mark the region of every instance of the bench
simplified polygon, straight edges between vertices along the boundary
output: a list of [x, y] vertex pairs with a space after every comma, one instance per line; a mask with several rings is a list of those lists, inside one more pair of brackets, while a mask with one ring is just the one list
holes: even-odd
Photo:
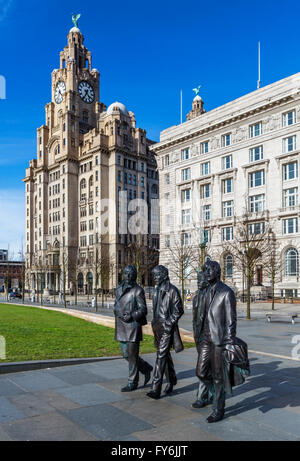
[[268, 314], [270, 313], [266, 314], [267, 320], [269, 323], [275, 318], [278, 320], [284, 319], [286, 318], [290, 320], [291, 320], [292, 324], [295, 324], [295, 318], [299, 317], [297, 316], [299, 315], [294, 313], [286, 314]]

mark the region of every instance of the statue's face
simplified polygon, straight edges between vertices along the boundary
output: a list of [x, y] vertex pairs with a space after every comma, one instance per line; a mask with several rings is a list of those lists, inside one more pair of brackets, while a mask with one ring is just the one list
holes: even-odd
[[203, 272], [201, 272], [198, 276], [197, 280], [198, 290], [202, 290], [206, 288], [208, 285], [208, 283]]
[[125, 268], [123, 272], [123, 278], [125, 282], [130, 284], [136, 281], [136, 275], [134, 271], [130, 268]]
[[217, 280], [218, 280], [219, 276], [218, 275], [218, 269], [217, 265], [207, 262], [204, 266], [204, 273], [206, 278], [209, 283], [211, 283]]
[[153, 272], [152, 272], [155, 285], [157, 286], [158, 285], [164, 281], [166, 277], [166, 275], [163, 271], [157, 270], [153, 270]]

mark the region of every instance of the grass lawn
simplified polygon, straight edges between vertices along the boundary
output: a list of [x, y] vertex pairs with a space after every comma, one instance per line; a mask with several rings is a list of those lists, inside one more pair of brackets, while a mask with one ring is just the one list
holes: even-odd
[[[121, 355], [119, 343], [114, 340], [114, 329], [85, 321], [59, 312], [24, 306], [0, 304], [0, 335], [6, 339], [6, 359], [0, 362], [7, 362], [69, 358], [76, 358]], [[141, 343], [141, 354], [155, 351], [152, 336], [144, 335], [144, 339]], [[185, 343], [185, 347], [194, 347], [193, 343]]]

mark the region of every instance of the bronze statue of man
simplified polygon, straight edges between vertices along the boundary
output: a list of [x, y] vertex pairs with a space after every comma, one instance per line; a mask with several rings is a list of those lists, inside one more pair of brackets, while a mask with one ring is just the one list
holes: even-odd
[[165, 266], [158, 265], [152, 271], [155, 287], [152, 301], [153, 303], [153, 316], [152, 325], [157, 351], [156, 361], [153, 374], [152, 389], [146, 396], [155, 399], [160, 399], [163, 377], [165, 373], [167, 384], [164, 392], [169, 395], [177, 383], [177, 379], [170, 351], [171, 347], [174, 347], [175, 352], [179, 352], [183, 350], [183, 345], [179, 333], [178, 322], [184, 311], [181, 297], [177, 288], [170, 283], [168, 270]]
[[[206, 290], [209, 285], [206, 279], [204, 272], [199, 271], [197, 275], [197, 281], [198, 289], [193, 300], [193, 330], [194, 338], [198, 354], [200, 354], [201, 348], [201, 344], [203, 337], [202, 327], [203, 321], [203, 317], [205, 314], [205, 298]], [[212, 401], [212, 395], [209, 386], [205, 383], [199, 379], [199, 384], [196, 401], [192, 405], [193, 408], [201, 408], [211, 403]]]
[[199, 326], [201, 329], [201, 341], [199, 345], [199, 352], [196, 373], [201, 382], [210, 389], [214, 395], [213, 406], [213, 413], [206, 419], [210, 424], [219, 421], [224, 418], [225, 408], [226, 384], [225, 365], [223, 355], [224, 350], [227, 344], [234, 344], [236, 333], [236, 301], [234, 293], [231, 288], [220, 281], [221, 271], [220, 265], [215, 261], [207, 261], [202, 268], [209, 285], [205, 292], [205, 298], [203, 301], [203, 312]]
[[131, 265], [124, 268], [123, 275], [123, 282], [117, 287], [116, 294], [116, 299], [114, 307], [115, 321], [115, 338], [120, 344], [123, 356], [129, 362], [129, 371], [128, 384], [120, 390], [124, 392], [134, 391], [138, 386], [139, 372], [145, 375], [144, 386], [149, 382], [153, 367], [145, 361], [139, 355], [139, 347], [142, 340], [142, 326], [147, 324], [147, 308], [144, 290], [136, 283], [137, 275], [137, 270], [135, 266]]

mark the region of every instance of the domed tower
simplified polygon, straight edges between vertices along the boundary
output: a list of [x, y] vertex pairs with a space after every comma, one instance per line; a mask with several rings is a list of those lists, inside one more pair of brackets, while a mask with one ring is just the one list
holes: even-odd
[[196, 92], [196, 95], [192, 103], [192, 110], [187, 114], [186, 119], [186, 120], [190, 120], [201, 115], [201, 114], [205, 113], [204, 106], [204, 102], [200, 96], [199, 95], [200, 87], [197, 87], [199, 88], [192, 90]]

